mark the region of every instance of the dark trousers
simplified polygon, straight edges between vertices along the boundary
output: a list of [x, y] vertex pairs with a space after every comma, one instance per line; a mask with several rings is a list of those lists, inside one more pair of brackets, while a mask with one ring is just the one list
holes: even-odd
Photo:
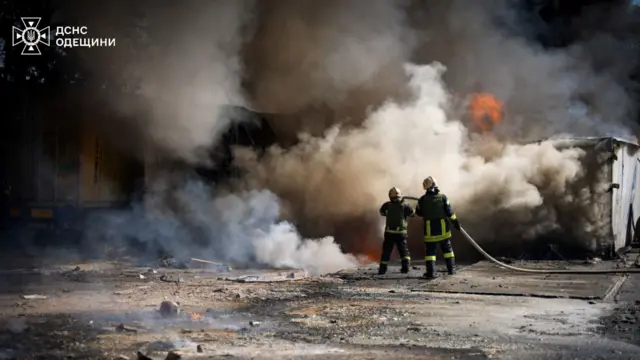
[[401, 234], [389, 233], [385, 232], [384, 237], [382, 252], [380, 263], [382, 265], [386, 265], [389, 260], [394, 247], [397, 247], [400, 256], [404, 263], [410, 261], [410, 256], [407, 244], [407, 234]]
[[432, 276], [435, 272], [435, 267], [436, 255], [437, 247], [440, 246], [445, 260], [447, 265], [448, 272], [451, 274], [455, 272], [454, 254], [451, 243], [450, 239], [440, 240], [442, 241], [432, 242], [425, 242], [426, 250], [426, 254], [425, 258], [427, 270], [427, 275]]

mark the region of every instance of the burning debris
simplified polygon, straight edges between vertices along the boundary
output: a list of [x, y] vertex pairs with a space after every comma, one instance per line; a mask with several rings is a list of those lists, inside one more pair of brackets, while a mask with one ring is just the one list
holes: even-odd
[[489, 93], [476, 93], [471, 96], [468, 105], [468, 111], [475, 125], [482, 131], [490, 131], [502, 121], [504, 115], [502, 102], [493, 95]]

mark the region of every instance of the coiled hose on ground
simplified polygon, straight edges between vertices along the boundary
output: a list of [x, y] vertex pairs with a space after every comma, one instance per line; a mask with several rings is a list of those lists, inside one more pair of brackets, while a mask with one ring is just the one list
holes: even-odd
[[[640, 273], [640, 269], [631, 269], [627, 268], [621, 269], [591, 270], [568, 270], [546, 269], [531, 269], [515, 267], [501, 262], [493, 257], [488, 253], [462, 228], [459, 230], [468, 242], [489, 261], [501, 267], [517, 272], [541, 274], [617, 274]], [[409, 196], [405, 196], [404, 199], [417, 201], [418, 198]]]

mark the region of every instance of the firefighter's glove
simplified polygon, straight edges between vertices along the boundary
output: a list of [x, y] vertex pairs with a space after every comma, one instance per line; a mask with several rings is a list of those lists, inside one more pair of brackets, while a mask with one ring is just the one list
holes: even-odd
[[458, 219], [456, 219], [451, 221], [452, 223], [454, 228], [459, 231], [461, 230], [461, 225]]

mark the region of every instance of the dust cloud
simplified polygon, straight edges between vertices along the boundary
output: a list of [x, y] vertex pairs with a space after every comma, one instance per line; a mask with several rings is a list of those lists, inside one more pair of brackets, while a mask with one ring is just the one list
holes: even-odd
[[[556, 149], [550, 142], [528, 143], [560, 134], [599, 136], [626, 134], [634, 110], [625, 84], [619, 81], [632, 67], [612, 51], [609, 58], [594, 58], [592, 42], [583, 41], [565, 50], [545, 50], [511, 27], [521, 15], [505, 1], [327, 1], [323, 2], [295, 1], [228, 2], [222, 0], [181, 6], [151, 13], [147, 19], [158, 24], [149, 43], [169, 42], [161, 51], [149, 46], [144, 61], [137, 55], [120, 62], [117, 70], [141, 81], [136, 103], [118, 98], [112, 105], [128, 115], [140, 115], [135, 124], [162, 155], [189, 163], [206, 164], [202, 150], [213, 144], [229, 121], [218, 122], [219, 105], [232, 103], [271, 113], [284, 113], [270, 122], [284, 146], [273, 146], [264, 157], [247, 148], [236, 149], [235, 163], [246, 172], [227, 194], [220, 185], [180, 176], [169, 186], [161, 175], [151, 177], [143, 210], [112, 217], [108, 239], [113, 242], [133, 237], [177, 254], [197, 253], [219, 260], [302, 268], [319, 273], [356, 265], [355, 257], [343, 253], [332, 237], [342, 225], [356, 219], [371, 228], [380, 226], [376, 211], [391, 186], [399, 186], [406, 194], [420, 195], [422, 178], [432, 174], [452, 200], [463, 222], [480, 241], [511, 241], [510, 245], [562, 227], [564, 208], [588, 213], [592, 194], [576, 193], [574, 187], [585, 173], [582, 149]], [[493, 94], [504, 103], [503, 120], [489, 133], [478, 133], [464, 110], [468, 95], [479, 91]], [[377, 241], [346, 230], [336, 242], [358, 253]], [[292, 224], [303, 234], [320, 240], [304, 239]]]

